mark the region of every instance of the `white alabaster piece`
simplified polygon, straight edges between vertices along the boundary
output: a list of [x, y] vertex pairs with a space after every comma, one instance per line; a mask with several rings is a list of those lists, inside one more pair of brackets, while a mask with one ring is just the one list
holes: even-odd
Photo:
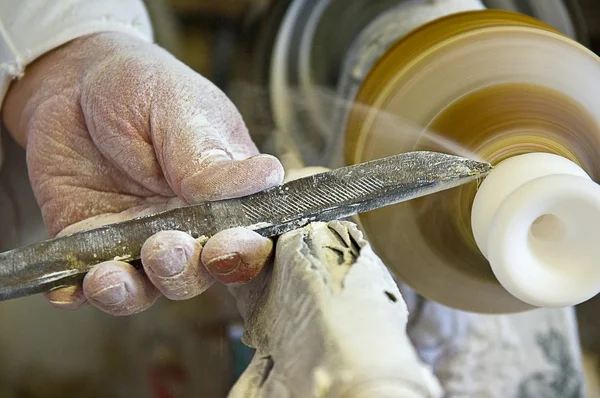
[[569, 160], [557, 155], [542, 153], [533, 153], [513, 157], [499, 164], [482, 183], [476, 195], [472, 210], [472, 229], [477, 245], [488, 261], [497, 279], [507, 291], [524, 302], [539, 307], [564, 307], [578, 304], [591, 298], [600, 292], [600, 186], [594, 182], [584, 170]]

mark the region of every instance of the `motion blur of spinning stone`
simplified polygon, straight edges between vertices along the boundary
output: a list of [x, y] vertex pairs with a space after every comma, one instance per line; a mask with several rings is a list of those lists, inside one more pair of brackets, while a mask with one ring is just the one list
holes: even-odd
[[[288, 168], [311, 166], [333, 168], [415, 150], [431, 150], [486, 160], [494, 164], [517, 155], [538, 152], [557, 154], [577, 164], [597, 183], [600, 177], [600, 65], [594, 53], [600, 49], [600, 5], [594, 0], [343, 0], [147, 0], [156, 42], [221, 88], [235, 103], [260, 151], [278, 156]], [[431, 368], [446, 397], [505, 398], [553, 398], [600, 397], [600, 326], [597, 297], [568, 307], [544, 308], [521, 299], [499, 281], [471, 232], [471, 209], [478, 186], [473, 184], [359, 216], [359, 225], [375, 251], [392, 273], [409, 310], [407, 334], [420, 359]], [[148, 310], [130, 317], [113, 317], [89, 306], [73, 312], [55, 310], [39, 295], [0, 303], [0, 397], [226, 397], [253, 354], [240, 340], [242, 323], [236, 304], [225, 287], [216, 284], [199, 297], [185, 301], [160, 300]], [[24, 151], [3, 131], [3, 166], [0, 170], [0, 251], [46, 239], [47, 233], [28, 182]]]

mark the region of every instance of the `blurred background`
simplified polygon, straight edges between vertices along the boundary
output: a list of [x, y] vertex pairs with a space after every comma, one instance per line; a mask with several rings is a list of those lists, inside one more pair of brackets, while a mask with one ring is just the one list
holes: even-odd
[[[24, 298], [25, 307], [0, 304], [0, 334], [11, 339], [0, 338], [0, 398], [109, 397], [224, 397], [251, 357], [252, 351], [240, 343], [241, 325], [235, 304], [225, 288], [216, 285], [201, 297], [184, 302], [161, 300], [148, 312], [128, 318], [113, 318], [91, 308], [73, 313], [55, 311], [40, 297]], [[312, 82], [318, 88], [321, 114], [335, 108], [337, 83], [348, 50], [359, 31], [383, 11], [403, 1], [394, 0], [146, 0], [154, 26], [156, 41], [192, 68], [212, 81], [228, 94], [240, 109], [257, 144], [265, 152], [281, 155], [280, 136], [301, 141], [300, 155], [305, 162], [312, 164], [328, 164], [335, 149], [328, 148], [338, 131], [319, 125], [319, 113], [307, 106], [306, 93], [302, 91], [302, 79], [293, 80], [300, 68], [299, 53], [294, 52], [300, 40], [292, 40], [293, 48], [282, 66], [290, 76], [290, 108], [273, 109], [272, 98], [273, 49], [285, 15], [293, 5], [302, 13], [294, 26], [289, 27], [289, 35], [299, 35], [308, 22], [319, 24], [310, 43]], [[488, 6], [524, 12], [546, 21], [595, 51], [600, 50], [600, 2], [596, 0], [554, 2], [550, 0], [491, 0], [483, 2]], [[592, 332], [582, 335], [582, 342], [588, 349], [600, 351], [598, 335], [600, 320], [595, 321], [594, 299], [579, 308], [580, 319]], [[309, 11], [325, 7], [317, 22]], [[8, 143], [7, 153], [21, 151]], [[280, 115], [294, 114], [286, 120]]]

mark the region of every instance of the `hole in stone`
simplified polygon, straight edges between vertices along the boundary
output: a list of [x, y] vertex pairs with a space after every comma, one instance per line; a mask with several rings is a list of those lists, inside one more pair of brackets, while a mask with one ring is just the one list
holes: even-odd
[[546, 214], [537, 218], [533, 223], [530, 230], [532, 237], [540, 241], [551, 242], [556, 242], [564, 239], [566, 231], [565, 223], [556, 216], [551, 214]]
[[[564, 197], [557, 197], [555, 201], [542, 216], [529, 226], [528, 237], [526, 244], [518, 247], [529, 258], [534, 259], [525, 271], [532, 281], [537, 280], [539, 274], [543, 276], [548, 272], [556, 274], [551, 278], [557, 278], [564, 274], [566, 284], [577, 286], [578, 290], [597, 291], [597, 282], [600, 275], [600, 269], [597, 262], [600, 257], [600, 246], [598, 242], [598, 225], [600, 225], [600, 213], [596, 196], [583, 194], [575, 190], [571, 193], [564, 192]], [[522, 255], [515, 251], [512, 256], [518, 258]]]
[[395, 302], [393, 303], [397, 302], [397, 299], [395, 295], [387, 291], [384, 292], [387, 297], [390, 301]]

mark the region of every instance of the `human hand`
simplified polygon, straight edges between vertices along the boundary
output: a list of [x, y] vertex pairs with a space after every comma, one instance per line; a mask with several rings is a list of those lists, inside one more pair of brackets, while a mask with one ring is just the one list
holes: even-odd
[[[15, 139], [26, 148], [30, 181], [50, 235], [67, 234], [192, 203], [243, 196], [280, 184], [284, 173], [280, 162], [272, 156], [259, 155], [237, 110], [220, 90], [159, 47], [120, 33], [102, 33], [78, 39], [44, 56], [29, 67], [24, 78], [13, 83], [5, 100], [2, 118]], [[218, 233], [204, 245], [183, 232], [165, 231], [150, 238], [142, 248], [143, 271], [121, 261], [110, 261], [97, 265], [86, 276], [82, 285], [59, 288], [46, 295], [55, 307], [75, 310], [89, 303], [113, 315], [129, 315], [145, 310], [161, 295], [177, 300], [191, 298], [203, 292], [217, 279], [225, 283], [243, 283], [258, 274], [271, 255], [272, 242], [251, 231], [239, 228]]]

